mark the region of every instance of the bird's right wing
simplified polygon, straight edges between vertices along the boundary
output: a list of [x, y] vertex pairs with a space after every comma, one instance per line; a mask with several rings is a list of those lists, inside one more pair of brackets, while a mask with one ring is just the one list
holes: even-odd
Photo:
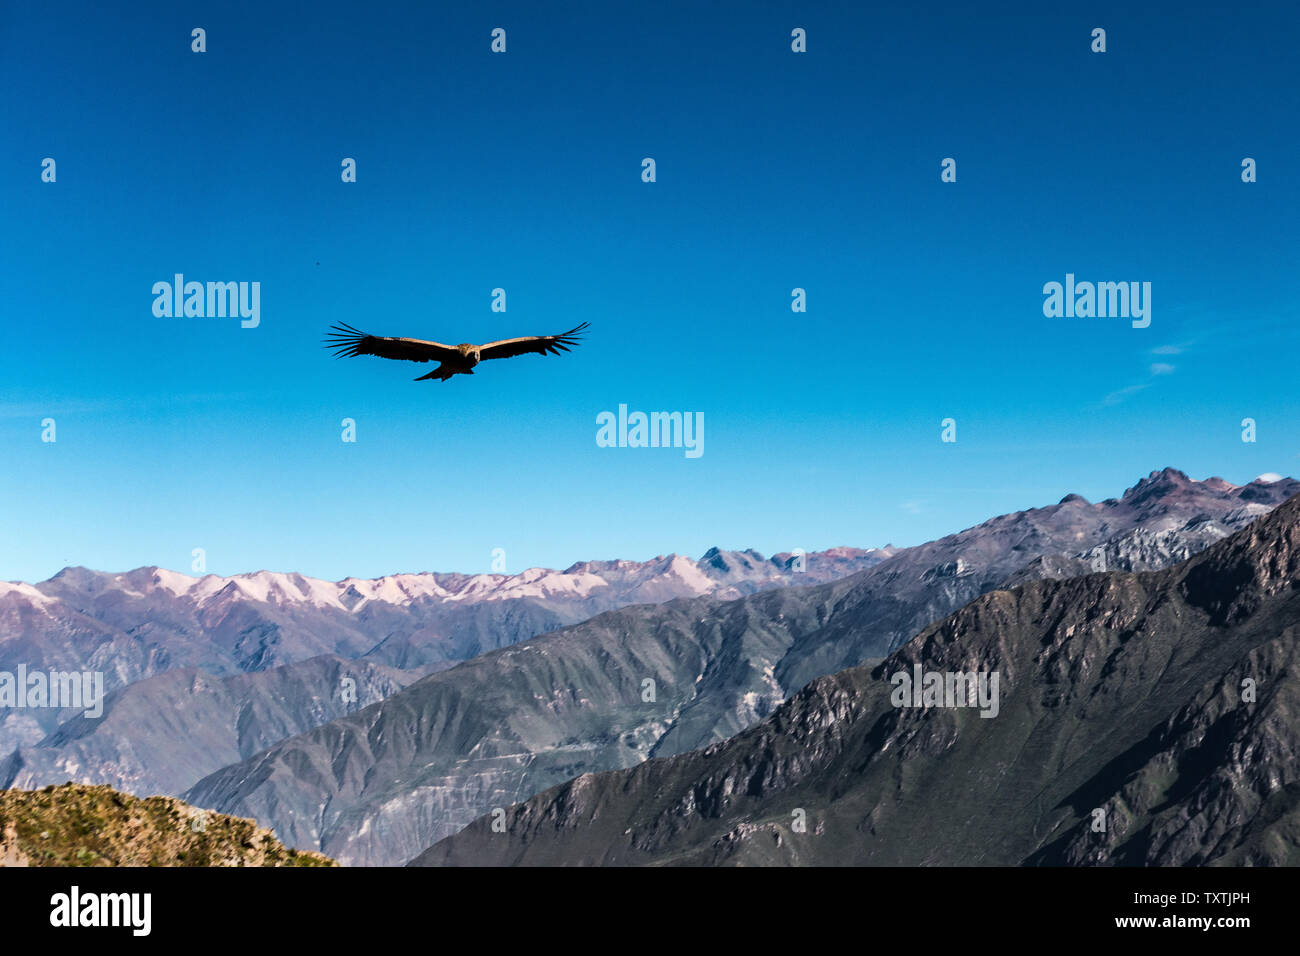
[[325, 347], [335, 349], [337, 357], [364, 355], [372, 355], [388, 359], [424, 362], [460, 357], [457, 348], [435, 342], [409, 338], [372, 336], [340, 322], [332, 327], [325, 341]]
[[580, 343], [584, 332], [589, 326], [589, 322], [583, 322], [578, 326], [561, 334], [542, 336], [528, 336], [496, 341], [484, 344], [479, 347], [482, 360], [506, 358], [532, 353], [547, 355], [570, 351], [571, 347]]

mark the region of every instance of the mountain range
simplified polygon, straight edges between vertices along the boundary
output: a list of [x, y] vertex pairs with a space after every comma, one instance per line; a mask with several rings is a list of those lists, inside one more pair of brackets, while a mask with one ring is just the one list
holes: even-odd
[[483, 815], [586, 773], [624, 768], [716, 744], [761, 721], [810, 680], [886, 656], [926, 628], [988, 592], [1103, 565], [1141, 571], [1169, 567], [1267, 513], [1300, 489], [1293, 479], [1236, 486], [1216, 478], [1196, 482], [1172, 468], [1152, 473], [1120, 496], [1094, 504], [1070, 494], [1055, 505], [1003, 516], [934, 542], [897, 551], [874, 566], [829, 583], [767, 591], [727, 601], [712, 596], [625, 607], [428, 675], [387, 699], [293, 738], [206, 777], [184, 794], [187, 801], [267, 822], [287, 844], [323, 852], [347, 864], [401, 863]]
[[1291, 479], [1236, 485], [1167, 469], [1149, 475], [1119, 497], [1094, 504], [1070, 494], [1055, 505], [993, 518], [971, 529], [910, 549], [836, 549], [804, 555], [711, 550], [697, 561], [673, 555], [645, 561], [582, 562], [562, 571], [531, 569], [516, 575], [414, 574], [330, 582], [279, 572], [193, 577], [151, 567], [116, 575], [72, 567], [39, 584], [0, 583], [0, 668], [103, 669], [110, 689], [101, 718], [46, 708], [0, 710], [0, 786], [27, 789], [74, 780], [142, 795], [163, 793], [270, 824], [285, 842], [354, 864], [400, 864], [479, 817], [573, 778], [711, 746], [760, 723], [810, 680], [888, 655], [923, 629], [990, 591], [1112, 570], [1149, 571], [1174, 566], [1249, 524], [1300, 489]]
[[[1300, 497], [1167, 571], [1104, 571], [1071, 578], [1035, 580], [984, 595], [918, 635], [885, 660], [814, 680], [760, 724], [723, 743], [621, 771], [583, 775], [465, 828], [417, 857], [416, 865], [644, 864], [715, 865], [1298, 865], [1300, 858]], [[896, 674], [998, 674], [1000, 703], [991, 718], [964, 706], [909, 706]]]
[[[888, 549], [837, 548], [800, 556], [787, 553], [765, 559], [755, 551], [729, 552], [714, 548], [697, 561], [673, 554], [646, 561], [595, 561], [578, 563], [563, 571], [532, 569], [516, 574], [405, 574], [328, 582], [299, 575], [264, 571], [227, 577], [193, 577], [151, 566], [119, 575], [71, 567], [38, 584], [0, 582], [0, 670], [102, 671], [109, 692], [176, 670], [191, 669], [210, 678], [289, 667], [326, 655], [410, 672], [410, 679], [619, 606], [704, 594], [732, 597], [793, 583], [827, 581], [873, 565], [893, 553]], [[40, 745], [79, 710], [0, 710], [0, 753]], [[127, 777], [108, 775], [93, 781], [125, 785]], [[255, 692], [255, 685], [234, 682], [227, 687]], [[327, 697], [334, 688], [321, 685], [314, 694]], [[175, 755], [165, 749], [157, 754], [164, 763]]]

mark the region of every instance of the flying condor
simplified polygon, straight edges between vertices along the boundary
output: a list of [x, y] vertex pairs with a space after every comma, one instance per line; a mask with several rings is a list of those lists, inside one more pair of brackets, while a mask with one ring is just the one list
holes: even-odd
[[325, 347], [335, 349], [337, 357], [364, 355], [372, 355], [388, 359], [422, 362], [439, 361], [439, 366], [414, 381], [433, 379], [444, 381], [458, 374], [472, 375], [474, 367], [484, 360], [510, 358], [531, 353], [545, 355], [566, 352], [579, 343], [589, 323], [584, 322], [569, 331], [555, 335], [520, 337], [495, 341], [480, 345], [466, 343], [453, 346], [431, 341], [409, 338], [372, 336], [341, 322], [333, 326], [325, 341]]

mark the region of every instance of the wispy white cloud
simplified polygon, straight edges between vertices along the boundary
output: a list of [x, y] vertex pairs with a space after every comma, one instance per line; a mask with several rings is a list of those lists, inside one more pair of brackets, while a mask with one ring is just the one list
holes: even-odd
[[[1104, 406], [1116, 406], [1130, 397], [1148, 388], [1153, 383], [1149, 381], [1124, 387], [1111, 392], [1100, 402]], [[1176, 366], [1167, 362], [1156, 362], [1149, 365], [1149, 373], [1152, 378], [1171, 375], [1175, 372]], [[1183, 346], [1162, 346], [1151, 351], [1157, 354], [1178, 354]]]
[[1112, 392], [1104, 398], [1102, 404], [1108, 406], [1113, 406], [1119, 404], [1129, 397], [1149, 387], [1149, 383], [1143, 383], [1122, 388]]

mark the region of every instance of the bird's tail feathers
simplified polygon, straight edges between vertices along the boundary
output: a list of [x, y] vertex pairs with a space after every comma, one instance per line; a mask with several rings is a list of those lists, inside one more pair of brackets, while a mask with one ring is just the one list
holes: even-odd
[[[448, 369], [444, 365], [440, 365], [432, 371], [413, 380], [414, 381], [420, 381], [434, 379], [441, 381], [445, 381], [449, 379], [456, 373]], [[472, 372], [468, 372], [465, 374], [472, 374]]]

